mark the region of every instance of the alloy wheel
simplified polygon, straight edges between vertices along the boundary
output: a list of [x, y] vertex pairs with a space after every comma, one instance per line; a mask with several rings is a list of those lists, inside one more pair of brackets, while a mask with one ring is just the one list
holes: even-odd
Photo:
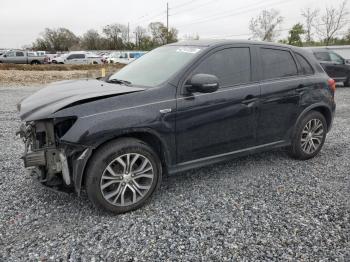
[[136, 153], [127, 153], [116, 158], [109, 163], [101, 176], [100, 185], [101, 192], [105, 200], [111, 204], [117, 206], [128, 206], [139, 202], [148, 192], [151, 189], [154, 178], [154, 169], [150, 160], [146, 156]]
[[302, 131], [301, 140], [301, 147], [304, 152], [308, 154], [312, 154], [317, 151], [320, 146], [321, 146], [324, 136], [324, 127], [322, 121], [319, 119], [312, 119], [307, 122], [307, 123]]

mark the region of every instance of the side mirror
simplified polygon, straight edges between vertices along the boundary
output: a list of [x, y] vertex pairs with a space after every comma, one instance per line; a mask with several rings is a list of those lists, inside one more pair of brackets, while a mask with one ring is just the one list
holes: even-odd
[[345, 59], [345, 63], [346, 65], [350, 65], [350, 59]]
[[214, 75], [206, 74], [197, 74], [193, 76], [186, 83], [187, 87], [186, 87], [188, 91], [192, 93], [193, 92], [208, 93], [215, 92], [219, 87], [219, 82], [218, 78]]

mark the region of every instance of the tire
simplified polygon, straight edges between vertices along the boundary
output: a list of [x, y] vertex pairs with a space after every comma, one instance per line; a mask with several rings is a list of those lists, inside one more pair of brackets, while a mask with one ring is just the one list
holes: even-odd
[[344, 85], [344, 87], [350, 87], [350, 77], [343, 83]]
[[39, 65], [41, 63], [38, 61], [33, 61], [32, 60], [31, 65]]
[[327, 123], [324, 116], [320, 112], [316, 111], [310, 111], [297, 123], [294, 134], [292, 138], [292, 144], [289, 149], [289, 154], [294, 158], [302, 160], [306, 160], [315, 157], [319, 153], [322, 148], [326, 138], [327, 130]]
[[[86, 175], [86, 190], [89, 198], [96, 208], [115, 214], [125, 213], [142, 207], [150, 198], [155, 191], [160, 186], [162, 175], [162, 166], [159, 158], [152, 148], [140, 140], [131, 138], [123, 138], [111, 142], [105, 145], [96, 151], [89, 162]], [[130, 172], [126, 171], [121, 162], [126, 165], [129, 154]], [[139, 169], [139, 173], [135, 172]]]

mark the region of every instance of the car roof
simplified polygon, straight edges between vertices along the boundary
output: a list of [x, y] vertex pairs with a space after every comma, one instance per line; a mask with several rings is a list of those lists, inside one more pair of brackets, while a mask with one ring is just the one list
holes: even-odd
[[264, 45], [282, 47], [294, 48], [293, 46], [282, 44], [270, 42], [261, 41], [245, 40], [237, 40], [217, 39], [202, 39], [198, 40], [191, 40], [181, 41], [170, 44], [168, 45], [173, 45], [178, 46], [176, 45], [187, 46], [194, 46], [211, 47], [223, 45], [228, 44], [245, 44]]

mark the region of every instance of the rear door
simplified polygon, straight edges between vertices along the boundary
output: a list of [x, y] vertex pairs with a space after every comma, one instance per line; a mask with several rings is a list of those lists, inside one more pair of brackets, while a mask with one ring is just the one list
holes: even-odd
[[27, 62], [25, 55], [23, 51], [16, 51], [15, 55], [16, 54], [15, 60], [14, 62], [18, 64], [28, 63]]
[[252, 78], [252, 69], [251, 48], [248, 46], [237, 46], [226, 48], [220, 48], [212, 51], [204, 57], [201, 61], [197, 63], [186, 78], [187, 79], [196, 74], [202, 73], [214, 75], [218, 77], [220, 86], [218, 91], [211, 93], [199, 93], [187, 94], [183, 92], [178, 95], [177, 104], [176, 138], [177, 144], [177, 159], [178, 163], [213, 156], [238, 150], [250, 147], [255, 145], [256, 117], [256, 107], [260, 93], [259, 83]]
[[264, 144], [283, 141], [287, 139], [290, 132], [295, 123], [297, 117], [299, 102], [299, 90], [303, 85], [303, 77], [299, 75], [297, 65], [292, 53], [289, 49], [273, 47], [260, 47], [260, 65], [261, 93], [259, 113], [258, 119], [257, 138], [259, 144]]

